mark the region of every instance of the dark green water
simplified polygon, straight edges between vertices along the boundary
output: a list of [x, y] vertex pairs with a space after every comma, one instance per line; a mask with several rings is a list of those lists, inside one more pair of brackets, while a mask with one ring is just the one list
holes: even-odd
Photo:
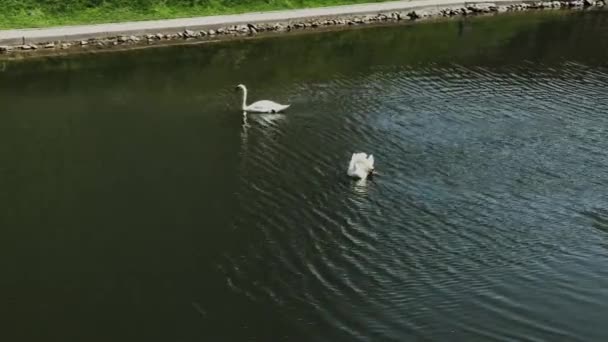
[[[608, 12], [555, 12], [303, 35], [209, 45], [187, 46], [88, 56], [59, 57], [19, 62], [0, 62], [0, 294], [0, 336], [3, 341], [387, 341], [431, 340], [604, 341], [608, 339], [608, 128]], [[250, 115], [244, 123], [233, 88], [238, 83], [248, 84], [252, 99], [269, 99], [293, 104], [286, 115]], [[361, 186], [344, 176], [351, 152], [374, 152], [381, 175]]]

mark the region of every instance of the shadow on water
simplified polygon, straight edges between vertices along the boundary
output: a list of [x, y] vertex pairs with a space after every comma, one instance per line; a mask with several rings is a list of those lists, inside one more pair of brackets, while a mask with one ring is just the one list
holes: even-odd
[[[580, 233], [570, 214], [581, 211], [575, 197], [595, 198], [594, 207], [603, 207], [600, 192], [607, 189], [601, 125], [602, 91], [605, 87], [608, 15], [604, 12], [568, 12], [558, 11], [278, 37], [265, 39], [102, 54], [0, 62], [0, 228], [1, 291], [7, 299], [0, 312], [8, 340], [116, 341], [267, 340], [361, 340], [570, 338], [580, 340], [607, 339], [602, 307], [586, 308], [607, 299], [597, 260], [607, 260], [592, 233]], [[293, 104], [287, 114], [241, 116], [233, 86], [239, 82], [249, 85], [252, 99], [266, 98]], [[383, 174], [361, 186], [343, 177], [352, 150], [374, 151]], [[597, 230], [606, 233], [604, 213], [588, 214]], [[585, 96], [569, 98], [567, 89], [586, 89]], [[563, 312], [576, 312], [581, 318], [566, 319]]]

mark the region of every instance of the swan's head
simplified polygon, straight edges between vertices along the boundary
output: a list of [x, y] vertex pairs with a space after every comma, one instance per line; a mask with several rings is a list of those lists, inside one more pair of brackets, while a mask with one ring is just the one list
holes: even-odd
[[238, 89], [245, 91], [246, 89], [246, 87], [242, 84], [238, 84], [235, 88], [235, 90], [240, 90]]

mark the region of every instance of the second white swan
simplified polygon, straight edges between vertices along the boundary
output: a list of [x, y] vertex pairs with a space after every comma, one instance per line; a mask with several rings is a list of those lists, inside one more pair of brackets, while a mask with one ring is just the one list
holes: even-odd
[[249, 105], [246, 104], [247, 98], [247, 89], [244, 84], [240, 84], [235, 88], [242, 90], [243, 94], [242, 106], [242, 110], [246, 112], [269, 113], [278, 113], [285, 110], [291, 106], [289, 105], [284, 105], [271, 101], [267, 100], [263, 100], [255, 102]]
[[347, 172], [348, 176], [362, 180], [366, 180], [369, 175], [375, 174], [374, 161], [374, 157], [370, 153], [369, 157], [366, 153], [353, 153], [351, 160], [348, 167]]

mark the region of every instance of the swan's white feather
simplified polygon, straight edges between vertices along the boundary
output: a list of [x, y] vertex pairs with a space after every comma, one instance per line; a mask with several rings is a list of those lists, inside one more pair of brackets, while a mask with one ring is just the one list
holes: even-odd
[[365, 153], [353, 153], [353, 154], [348, 167], [347, 174], [351, 177], [358, 178], [363, 180], [367, 178], [370, 173], [374, 170], [374, 159], [373, 155], [369, 155], [369, 156]]
[[253, 103], [249, 105], [245, 108], [247, 111], [263, 113], [277, 113], [286, 109], [291, 105], [282, 105], [273, 101], [266, 100], [262, 100]]

